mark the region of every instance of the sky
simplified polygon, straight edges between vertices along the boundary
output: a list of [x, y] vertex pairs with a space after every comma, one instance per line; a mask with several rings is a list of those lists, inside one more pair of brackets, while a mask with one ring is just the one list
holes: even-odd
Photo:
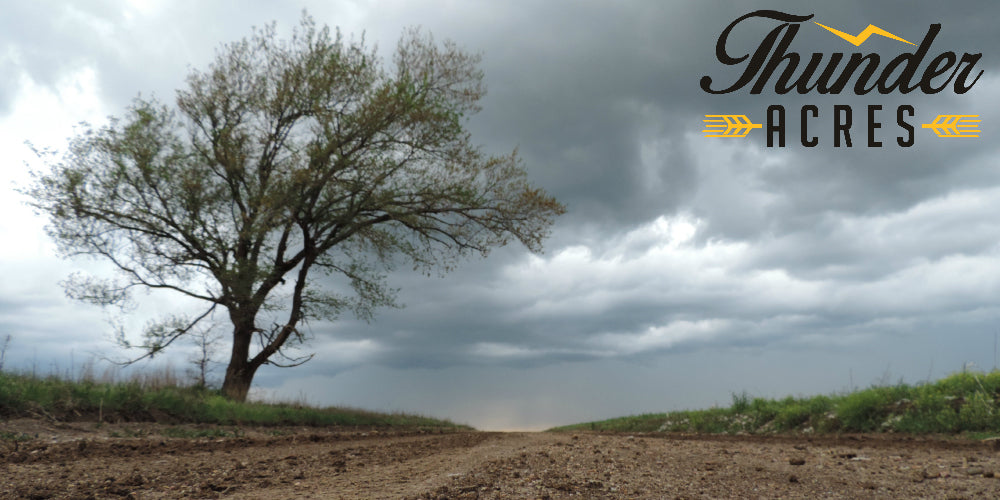
[[[19, 191], [44, 164], [25, 143], [60, 151], [81, 121], [100, 125], [140, 94], [171, 102], [191, 69], [205, 69], [219, 47], [273, 21], [288, 36], [305, 9], [317, 21], [373, 43], [386, 58], [406, 28], [416, 26], [481, 56], [488, 94], [468, 124], [474, 142], [497, 155], [518, 148], [532, 181], [567, 205], [539, 255], [513, 245], [465, 262], [443, 277], [396, 271], [389, 278], [405, 308], [379, 310], [371, 323], [351, 319], [312, 324], [307, 352], [316, 358], [293, 370], [264, 366], [255, 379], [254, 397], [426, 414], [489, 429], [536, 429], [621, 415], [730, 405], [733, 392], [772, 397], [837, 392], [875, 384], [930, 381], [968, 367], [989, 371], [997, 365], [996, 341], [1000, 326], [1000, 112], [998, 2], [751, 2], [305, 1], [301, 2], [156, 0], [2, 2], [0, 25], [0, 207], [0, 337], [10, 335], [4, 369], [71, 372], [90, 358], [128, 356], [113, 344], [108, 311], [67, 299], [59, 283], [73, 272], [106, 272], [100, 262], [60, 259], [44, 232], [46, 218], [34, 214]], [[876, 35], [856, 48], [813, 22], [857, 35], [870, 23], [919, 46], [932, 23], [942, 25], [917, 75], [941, 52], [982, 54], [971, 74], [983, 73], [968, 92], [908, 93], [775, 94], [773, 77], [762, 94], [750, 94], [750, 85], [727, 94], [708, 94], [699, 85], [705, 75], [720, 89], [734, 82], [747, 65], [726, 66], [716, 58], [716, 41], [729, 23], [758, 8], [815, 17], [802, 23], [788, 50], [809, 54], [878, 53], [883, 64], [917, 47]], [[744, 138], [704, 138], [704, 114], [744, 114], [762, 124], [770, 105], [786, 107], [786, 147], [768, 147], [764, 130], [753, 130]], [[779, 21], [752, 18], [734, 28], [726, 48], [733, 57], [751, 53]], [[980, 114], [980, 137], [941, 138], [922, 126], [941, 114]], [[149, 318], [190, 307], [171, 296], [149, 295], [125, 323], [134, 334]], [[833, 147], [834, 105], [851, 105], [853, 148]], [[898, 147], [897, 107], [912, 106], [913, 146]], [[195, 348], [189, 341], [157, 360], [184, 371]], [[818, 107], [808, 126], [819, 146], [801, 146], [799, 114], [804, 104]], [[868, 105], [881, 105], [876, 117], [881, 148], [867, 146]], [[226, 360], [221, 347], [215, 374], [220, 378]]]

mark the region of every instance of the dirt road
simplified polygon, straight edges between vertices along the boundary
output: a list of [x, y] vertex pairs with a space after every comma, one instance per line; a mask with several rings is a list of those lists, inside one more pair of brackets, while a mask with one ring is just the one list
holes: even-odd
[[28, 440], [6, 439], [0, 443], [0, 498], [391, 498], [395, 499], [598, 498], [1000, 498], [1000, 452], [992, 442], [963, 442], [883, 436], [812, 438], [802, 437], [666, 436], [524, 433], [459, 433], [402, 435], [361, 431], [271, 430], [247, 431], [241, 438], [164, 438], [151, 431], [129, 431], [142, 437], [111, 437], [78, 425], [62, 432], [42, 432]]

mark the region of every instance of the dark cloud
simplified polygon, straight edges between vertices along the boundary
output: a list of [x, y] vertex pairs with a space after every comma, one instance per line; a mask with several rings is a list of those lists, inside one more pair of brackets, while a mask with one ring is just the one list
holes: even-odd
[[[320, 401], [392, 409], [411, 408], [491, 426], [532, 425], [727, 402], [729, 392], [744, 389], [761, 394], [831, 390], [870, 383], [887, 370], [909, 378], [943, 374], [970, 360], [989, 367], [982, 345], [1000, 312], [991, 304], [1000, 289], [997, 146], [998, 32], [991, 22], [1000, 12], [996, 2], [936, 3], [850, 1], [811, 6], [789, 0], [766, 3], [644, 2], [451, 2], [307, 3], [316, 20], [365, 37], [387, 54], [405, 27], [416, 25], [482, 55], [489, 93], [469, 128], [488, 151], [502, 153], [518, 147], [533, 180], [569, 206], [540, 257], [512, 246], [482, 260], [473, 258], [443, 279], [396, 271], [390, 278], [407, 308], [381, 311], [371, 325], [348, 318], [311, 325], [316, 360], [294, 371], [262, 370], [259, 384], [286, 394], [305, 391]], [[100, 99], [108, 110], [119, 110], [139, 91], [169, 100], [189, 67], [203, 68], [218, 44], [247, 35], [250, 27], [276, 20], [286, 35], [301, 13], [273, 3], [105, 2], [66, 5], [42, 2], [17, 5], [0, 22], [0, 65], [0, 114], [18, 100], [22, 77], [53, 88], [84, 66], [96, 72]], [[734, 19], [758, 7], [816, 16], [813, 20], [854, 34], [873, 23], [917, 43], [933, 22], [943, 25], [931, 51], [983, 52], [977, 67], [985, 73], [969, 94], [836, 96], [751, 94], [708, 95], [698, 84], [706, 74], [720, 84], [738, 77], [742, 68], [726, 68], [715, 59], [715, 38]], [[767, 148], [762, 130], [740, 141], [701, 138], [703, 114], [744, 113], [761, 123], [770, 104], [782, 104], [787, 111], [788, 148]], [[876, 51], [888, 58], [911, 47], [879, 36], [856, 49], [809, 22], [802, 25], [794, 45], [798, 53]], [[946, 140], [918, 127], [938, 114], [981, 113], [983, 138]], [[850, 104], [854, 109], [853, 148], [833, 148], [833, 105]], [[731, 46], [751, 51], [775, 23], [755, 20], [734, 32]], [[799, 111], [804, 104], [817, 104], [820, 115], [809, 124], [821, 145], [810, 149], [798, 145]], [[896, 108], [914, 106], [915, 146], [897, 148]], [[864, 147], [869, 104], [881, 105], [881, 150]], [[0, 304], [7, 325], [24, 325], [25, 319], [5, 293]], [[705, 374], [692, 386], [690, 373]]]

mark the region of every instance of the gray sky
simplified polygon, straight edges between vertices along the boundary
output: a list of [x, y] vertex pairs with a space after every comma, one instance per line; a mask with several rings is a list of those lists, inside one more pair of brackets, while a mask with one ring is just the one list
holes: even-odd
[[[997, 51], [1000, 34], [991, 23], [1000, 15], [997, 2], [824, 2], [508, 2], [388, 1], [226, 2], [111, 0], [83, 2], [4, 2], [0, 26], [0, 144], [5, 152], [0, 228], [0, 333], [13, 335], [6, 366], [65, 371], [96, 352], [113, 352], [105, 311], [66, 300], [58, 283], [73, 271], [101, 272], [101, 263], [59, 260], [42, 230], [45, 220], [33, 215], [13, 188], [29, 181], [28, 168], [41, 166], [22, 142], [60, 149], [81, 119], [97, 123], [121, 111], [138, 92], [170, 101], [190, 68], [204, 68], [220, 44], [247, 36], [252, 28], [276, 20], [280, 34], [289, 34], [304, 8], [320, 22], [375, 42], [386, 56], [405, 27], [416, 25], [482, 55], [489, 94], [470, 125], [475, 141], [497, 154], [519, 147], [532, 180], [568, 205], [540, 256], [511, 246], [439, 278], [399, 272], [390, 278], [406, 308], [381, 311], [371, 325], [349, 319], [312, 326], [314, 361], [290, 371], [264, 367], [255, 381], [260, 396], [443, 416], [488, 429], [535, 428], [636, 413], [729, 404], [732, 391], [768, 396], [823, 393], [880, 382], [917, 382], [946, 375], [970, 362], [983, 369], [994, 368], [994, 339], [1000, 327], [1000, 186]], [[946, 50], [984, 54], [976, 67], [985, 72], [970, 92], [902, 95], [750, 95], [748, 87], [728, 95], [709, 95], [698, 86], [703, 75], [728, 84], [743, 70], [723, 66], [715, 57], [716, 38], [732, 20], [760, 7], [816, 16], [802, 26], [791, 48], [799, 52], [878, 52], [884, 62], [914, 47], [876, 35], [857, 49], [815, 25], [812, 20], [856, 35], [870, 22], [919, 45], [931, 23], [943, 25], [925, 61]], [[787, 107], [788, 148], [767, 148], [760, 129], [741, 139], [711, 139], [701, 135], [703, 114], [745, 114], [759, 124], [772, 103]], [[919, 127], [939, 114], [981, 114], [981, 138], [942, 139]], [[832, 147], [833, 105], [854, 106], [853, 149]], [[742, 24], [731, 37], [733, 50], [751, 51], [776, 22], [761, 20]], [[184, 301], [152, 294], [127, 324], [137, 330], [149, 316], [185, 308]], [[809, 150], [798, 144], [801, 105], [816, 104], [820, 115], [811, 125], [821, 144]], [[913, 105], [914, 147], [897, 148], [896, 106]], [[865, 148], [868, 104], [881, 104], [883, 149]], [[167, 360], [183, 371], [191, 346], [182, 346]]]

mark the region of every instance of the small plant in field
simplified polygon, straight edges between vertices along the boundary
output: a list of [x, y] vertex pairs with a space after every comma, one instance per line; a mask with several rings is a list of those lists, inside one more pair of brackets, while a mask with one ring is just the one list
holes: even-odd
[[751, 398], [745, 390], [740, 393], [732, 393], [732, 404], [731, 409], [734, 413], [743, 414], [749, 410]]
[[1000, 419], [998, 416], [997, 406], [994, 400], [981, 392], [975, 392], [968, 397], [960, 409], [959, 414], [962, 430], [1000, 429]]
[[31, 440], [37, 437], [32, 435], [21, 432], [12, 432], [4, 431], [0, 433], [0, 440], [5, 441], [13, 441], [18, 442]]

